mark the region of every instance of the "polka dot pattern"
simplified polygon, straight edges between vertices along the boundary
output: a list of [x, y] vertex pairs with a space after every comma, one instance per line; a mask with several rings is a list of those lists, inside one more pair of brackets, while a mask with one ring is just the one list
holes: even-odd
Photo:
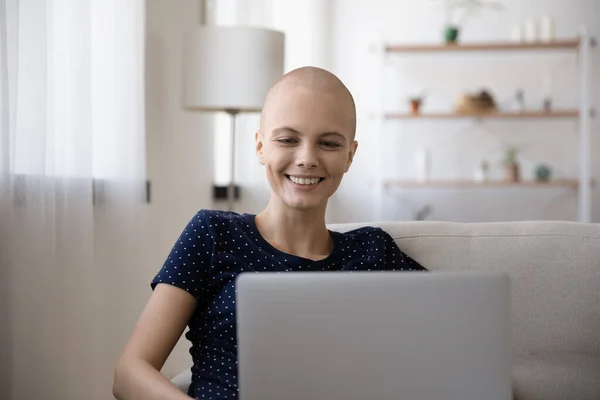
[[152, 290], [159, 284], [170, 284], [187, 291], [197, 299], [198, 306], [188, 325], [189, 329], [185, 336], [191, 343], [190, 353], [193, 359], [192, 380], [188, 395], [200, 399], [215, 400], [238, 399], [237, 375], [237, 357], [235, 303], [235, 277], [242, 272], [331, 271], [426, 271], [423, 267], [399, 250], [392, 237], [380, 228], [364, 227], [345, 233], [331, 232], [334, 249], [326, 259], [315, 261], [282, 252], [270, 245], [260, 234], [255, 224], [255, 215], [201, 209], [189, 222], [171, 250], [161, 269], [151, 282]]

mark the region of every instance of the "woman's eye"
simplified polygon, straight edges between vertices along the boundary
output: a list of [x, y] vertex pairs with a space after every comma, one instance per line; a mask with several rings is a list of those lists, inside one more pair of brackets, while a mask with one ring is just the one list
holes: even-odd
[[340, 144], [336, 142], [332, 142], [326, 141], [321, 143], [322, 145], [323, 146], [327, 148], [338, 148], [342, 146]]
[[289, 145], [298, 143], [296, 139], [278, 139], [278, 142], [282, 144]]

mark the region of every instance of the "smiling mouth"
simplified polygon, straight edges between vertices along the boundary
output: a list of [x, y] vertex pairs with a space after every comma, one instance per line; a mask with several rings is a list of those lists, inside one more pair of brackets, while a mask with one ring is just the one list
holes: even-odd
[[298, 177], [289, 175], [285, 175], [288, 180], [296, 184], [301, 185], [309, 186], [311, 185], [315, 185], [323, 181], [325, 178], [320, 177], [308, 178]]

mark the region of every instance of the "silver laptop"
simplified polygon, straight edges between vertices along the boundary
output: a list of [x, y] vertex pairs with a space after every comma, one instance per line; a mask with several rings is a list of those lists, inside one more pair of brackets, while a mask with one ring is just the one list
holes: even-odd
[[364, 400], [368, 399], [393, 400], [511, 400], [511, 355], [510, 280], [505, 274], [481, 272], [348, 272], [289, 273], [251, 273], [239, 275], [237, 282], [238, 357], [240, 400]]

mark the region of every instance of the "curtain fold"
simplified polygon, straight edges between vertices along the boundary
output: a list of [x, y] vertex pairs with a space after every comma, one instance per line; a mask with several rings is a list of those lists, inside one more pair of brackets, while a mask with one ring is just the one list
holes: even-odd
[[67, 399], [111, 399], [112, 369], [126, 330], [120, 302], [127, 301], [127, 281], [123, 279], [143, 258], [134, 253], [142, 248], [145, 206], [144, 79], [144, 0], [0, 0], [0, 266], [2, 326], [0, 330], [1, 360], [0, 399], [58, 398]]

